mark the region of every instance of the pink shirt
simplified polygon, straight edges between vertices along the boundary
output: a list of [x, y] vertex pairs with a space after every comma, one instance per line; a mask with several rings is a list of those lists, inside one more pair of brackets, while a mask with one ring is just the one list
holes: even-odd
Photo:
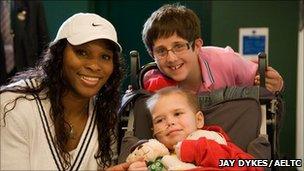
[[[258, 65], [251, 61], [247, 60], [242, 57], [237, 53], [233, 51], [233, 49], [229, 47], [223, 48], [211, 46], [201, 47], [201, 52], [199, 58], [203, 81], [199, 91], [201, 92], [214, 90], [226, 87], [235, 86], [249, 86], [254, 84], [254, 77], [255, 77]], [[144, 88], [149, 91], [153, 92], [164, 87], [178, 84], [158, 71], [153, 70], [146, 73], [144, 77]]]
[[200, 89], [200, 92], [214, 90], [226, 87], [235, 86], [249, 86], [254, 84], [254, 77], [255, 77], [258, 65], [251, 61], [247, 60], [242, 57], [237, 53], [233, 51], [233, 49], [229, 47], [223, 48], [211, 46], [206, 47], [202, 47], [201, 50], [200, 59], [199, 57], [201, 71], [203, 78], [203, 82]]

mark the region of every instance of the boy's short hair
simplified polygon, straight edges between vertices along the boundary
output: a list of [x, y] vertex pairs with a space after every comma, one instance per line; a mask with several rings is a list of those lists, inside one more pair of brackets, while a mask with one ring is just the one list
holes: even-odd
[[[200, 108], [198, 100], [197, 95], [188, 90], [181, 88], [180, 88], [173, 86], [169, 86], [171, 87], [166, 87], [159, 90], [153, 95], [149, 98], [147, 99], [146, 104], [151, 114], [152, 114], [152, 110], [155, 106], [156, 103], [161, 97], [172, 94], [179, 94], [186, 98], [187, 101], [189, 105], [190, 105], [194, 112], [196, 112], [200, 111]], [[175, 101], [171, 102], [174, 103], [174, 102]]]
[[179, 4], [168, 4], [163, 6], [156, 11], [152, 13], [145, 23], [142, 32], [142, 39], [146, 47], [150, 54], [152, 54], [153, 45], [156, 39], [164, 37], [165, 38], [172, 36], [175, 33], [180, 37], [190, 42], [196, 39], [201, 37], [200, 21], [197, 15], [192, 10], [185, 7]]

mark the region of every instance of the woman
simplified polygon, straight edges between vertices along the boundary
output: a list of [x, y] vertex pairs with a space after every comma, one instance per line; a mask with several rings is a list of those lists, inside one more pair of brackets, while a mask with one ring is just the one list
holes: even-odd
[[115, 134], [116, 114], [119, 103], [119, 87], [123, 76], [120, 60], [121, 47], [117, 41], [117, 35], [114, 27], [110, 22], [95, 14], [85, 13], [78, 13], [66, 20], [59, 29], [56, 37], [46, 50], [43, 58], [36, 67], [20, 73], [13, 77], [8, 85], [1, 87], [0, 93], [1, 135], [1, 170], [88, 170], [104, 169], [114, 164], [117, 157], [116, 150]]

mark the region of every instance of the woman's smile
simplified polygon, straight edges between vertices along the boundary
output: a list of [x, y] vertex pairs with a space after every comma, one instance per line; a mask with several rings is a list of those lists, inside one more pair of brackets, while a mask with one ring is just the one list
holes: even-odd
[[64, 57], [63, 62], [64, 72], [65, 76], [69, 83], [73, 92], [84, 97], [91, 97], [97, 94], [101, 88], [107, 81], [111, 75], [113, 71], [113, 53], [106, 41], [102, 40], [95, 40], [81, 45], [75, 46], [68, 44], [64, 52]]
[[89, 76], [84, 75], [80, 75], [80, 78], [81, 80], [84, 85], [85, 86], [92, 87], [97, 86], [100, 80], [100, 79], [99, 77]]

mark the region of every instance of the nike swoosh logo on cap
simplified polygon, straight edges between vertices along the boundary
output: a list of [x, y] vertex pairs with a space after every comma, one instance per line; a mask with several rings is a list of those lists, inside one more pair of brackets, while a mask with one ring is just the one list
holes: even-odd
[[94, 26], [100, 26], [102, 24], [98, 24], [92, 23], [92, 26], [96, 27]]

